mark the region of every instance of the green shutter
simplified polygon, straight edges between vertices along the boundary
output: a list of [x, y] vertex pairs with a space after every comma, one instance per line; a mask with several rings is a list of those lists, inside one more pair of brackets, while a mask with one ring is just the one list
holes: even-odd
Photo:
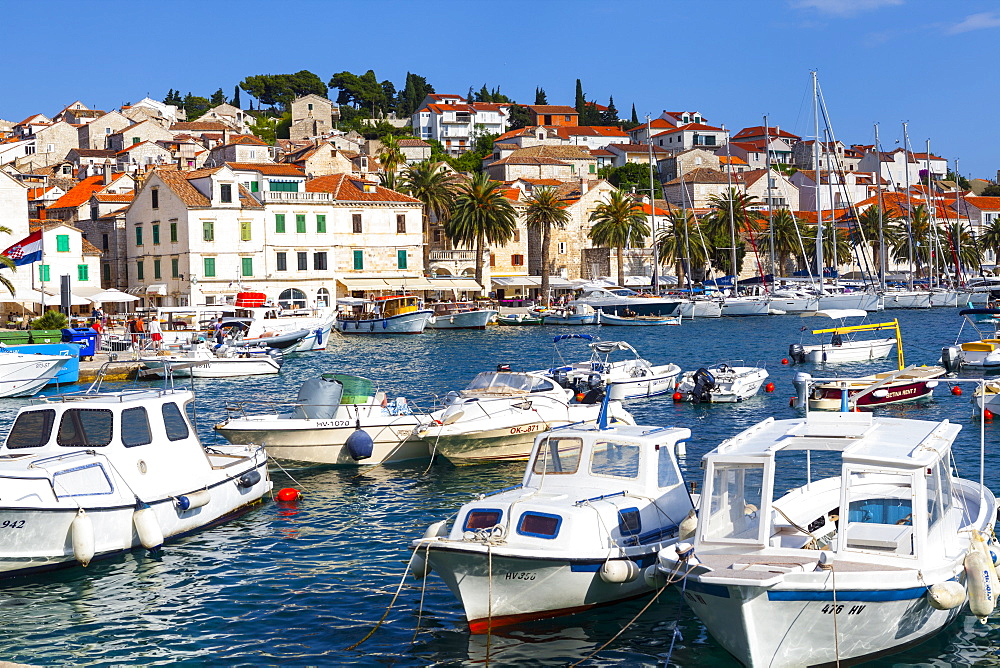
[[255, 193], [259, 191], [259, 184], [257, 181], [253, 181], [251, 182], [250, 183], [250, 192]]
[[39, 278], [41, 282], [48, 282], [50, 279], [50, 266], [46, 264], [42, 264], [39, 268]]
[[407, 269], [407, 250], [397, 250], [397, 269]]
[[214, 241], [214, 222], [203, 222], [203, 241]]
[[275, 214], [275, 233], [285, 233], [285, 214]]
[[353, 264], [354, 270], [364, 270], [364, 258], [362, 250], [353, 250]]
[[327, 230], [326, 225], [326, 215], [318, 214], [316, 218], [317, 228], [317, 233], [326, 233]]
[[160, 243], [159, 224], [155, 224], [151, 226], [152, 230], [152, 241], [154, 245], [158, 244]]
[[85, 264], [79, 264], [78, 267], [78, 281], [85, 282], [89, 280], [89, 266]]
[[137, 276], [137, 280], [144, 280], [144, 267], [143, 262], [144, 261], [140, 260], [136, 262]]
[[154, 275], [154, 279], [161, 279], [161, 262], [158, 258], [153, 260]]
[[135, 229], [135, 240], [136, 246], [143, 246], [143, 240], [142, 227], [138, 225]]
[[302, 234], [306, 232], [306, 216], [303, 214], [296, 214], [296, 233]]
[[179, 258], [171, 258], [171, 274], [172, 278], [179, 278]]
[[170, 223], [170, 242], [178, 242], [178, 230], [177, 223]]
[[251, 221], [240, 221], [240, 225], [241, 241], [250, 241], [252, 233]]
[[242, 277], [249, 277], [253, 276], [253, 260], [250, 256], [241, 258], [242, 270]]
[[70, 246], [69, 235], [56, 235], [57, 245], [57, 252], [70, 252]]
[[203, 258], [204, 266], [204, 273], [203, 271], [205, 277], [216, 277], [216, 268], [215, 266], [216, 262], [215, 258], [207, 257]]

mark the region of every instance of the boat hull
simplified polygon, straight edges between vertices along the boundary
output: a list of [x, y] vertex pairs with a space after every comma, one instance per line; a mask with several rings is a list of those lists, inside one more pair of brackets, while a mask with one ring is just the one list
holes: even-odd
[[677, 314], [685, 318], [714, 318], [721, 317], [722, 313], [722, 309], [720, 304], [713, 300], [690, 300], [681, 302], [678, 308]]
[[591, 325], [598, 324], [599, 320], [599, 316], [596, 312], [592, 314], [575, 314], [566, 316], [550, 315], [543, 315], [542, 320], [542, 324], [547, 325]]
[[815, 364], [860, 361], [886, 358], [896, 344], [896, 339], [892, 339], [879, 339], [856, 341], [846, 341], [842, 346], [824, 345], [815, 345], [803, 346], [806, 362]]
[[461, 312], [449, 314], [437, 314], [428, 322], [427, 327], [431, 329], [485, 329], [491, 317], [498, 311], [485, 309], [480, 310]]
[[883, 295], [883, 308], [887, 310], [896, 309], [931, 308], [931, 292], [918, 292], [904, 292], [898, 293], [888, 292]]
[[389, 317], [364, 320], [357, 320], [337, 318], [335, 325], [336, 330], [343, 334], [414, 334], [423, 332], [433, 312], [429, 310], [419, 310]]
[[680, 316], [674, 317], [643, 316], [627, 317], [620, 317], [612, 314], [602, 313], [600, 320], [601, 326], [655, 326], [680, 325]]
[[139, 358], [141, 362], [152, 371], [162, 372], [166, 363], [181, 364], [187, 362], [198, 362], [200, 366], [172, 370], [174, 377], [218, 378], [276, 374], [280, 372], [280, 364], [269, 356], [261, 356], [257, 358], [222, 358], [207, 360], [199, 358], [189, 358], [168, 356]]
[[606, 386], [611, 400], [624, 400], [657, 396], [674, 392], [676, 380], [680, 372], [679, 367], [677, 372], [672, 374], [645, 378], [639, 378], [621, 381], [615, 381]]
[[769, 303], [765, 300], [724, 300], [721, 304], [721, 312], [723, 317], [764, 316], [769, 315]]
[[11, 353], [0, 354], [0, 397], [25, 397], [34, 395], [55, 378], [59, 372], [71, 359], [66, 356], [42, 355]]
[[[867, 394], [856, 401], [856, 405], [862, 408], [926, 400], [932, 398], [934, 388], [939, 383], [935, 380], [923, 380], [888, 384], [882, 388], [888, 391], [885, 397], [877, 397], [872, 393]], [[842, 390], [835, 387], [821, 385], [816, 387], [809, 401], [809, 407], [813, 410], [840, 410], [842, 403]], [[848, 389], [849, 398], [861, 392], [864, 388]]]
[[[818, 298], [818, 302], [817, 309], [860, 309], [868, 311], [874, 311], [881, 310], [879, 295], [863, 292], [848, 293], [832, 295], [825, 295]], [[788, 311], [779, 305], [776, 307]]]
[[590, 301], [578, 300], [572, 303], [586, 303], [596, 310], [605, 313], [609, 313], [617, 315], [624, 315], [626, 311], [638, 315], [671, 316], [677, 314], [682, 302], [678, 301], [668, 301], [657, 299], [637, 298], [626, 301], [602, 303], [598, 301]]

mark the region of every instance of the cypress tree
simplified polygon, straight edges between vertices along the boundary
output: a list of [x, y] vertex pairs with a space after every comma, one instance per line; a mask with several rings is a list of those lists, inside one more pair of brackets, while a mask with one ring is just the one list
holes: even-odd
[[542, 87], [536, 87], [535, 96], [535, 105], [548, 105], [546, 93]]
[[631, 121], [633, 123], [638, 124], [639, 122], [636, 111], [634, 103], [632, 104]]
[[237, 84], [234, 88], [234, 95], [231, 102], [232, 106], [237, 108], [241, 108], [240, 89]]
[[586, 103], [585, 97], [583, 91], [581, 80], [578, 78], [576, 81], [576, 88], [575, 107], [577, 112], [582, 115], [584, 111]]
[[400, 113], [404, 116], [411, 116], [417, 110], [416, 108], [422, 100], [416, 100], [417, 93], [415, 84], [412, 73], [407, 72], [404, 90], [401, 94]]

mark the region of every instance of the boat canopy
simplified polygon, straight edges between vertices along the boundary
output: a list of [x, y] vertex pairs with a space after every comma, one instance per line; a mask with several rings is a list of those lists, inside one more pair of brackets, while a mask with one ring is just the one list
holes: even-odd
[[964, 309], [959, 311], [959, 316], [972, 315], [1000, 315], [1000, 309], [982, 308], [974, 308], [970, 309]]
[[635, 352], [634, 348], [628, 343], [624, 341], [600, 341], [589, 344], [590, 348], [597, 353], [606, 354], [617, 351], [628, 351]]
[[573, 339], [582, 339], [590, 341], [596, 340], [593, 335], [585, 334], [564, 334], [562, 335], [557, 335], [553, 337], [553, 342], [557, 343], [562, 340]]
[[479, 373], [463, 391], [463, 394], [515, 394], [550, 391], [556, 388], [555, 384], [549, 380], [539, 375], [525, 373], [497, 371]]
[[868, 315], [867, 311], [860, 309], [825, 309], [814, 311], [801, 313], [801, 317], [823, 316], [833, 319], [840, 319], [850, 317], [865, 317]]

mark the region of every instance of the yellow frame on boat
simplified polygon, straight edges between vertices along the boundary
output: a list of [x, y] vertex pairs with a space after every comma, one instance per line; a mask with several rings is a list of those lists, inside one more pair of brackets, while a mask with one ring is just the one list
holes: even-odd
[[841, 334], [862, 331], [876, 331], [886, 329], [891, 329], [895, 331], [895, 335], [897, 346], [898, 367], [901, 371], [904, 367], [904, 356], [901, 335], [898, 320], [887, 323], [857, 325], [815, 330], [811, 330], [813, 334], [823, 334], [827, 333], [836, 334]]

